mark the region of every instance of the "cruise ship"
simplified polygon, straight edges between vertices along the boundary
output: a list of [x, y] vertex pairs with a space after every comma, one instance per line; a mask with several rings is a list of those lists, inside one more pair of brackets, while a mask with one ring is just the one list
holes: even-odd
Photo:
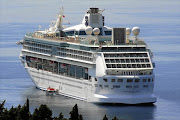
[[37, 88], [48, 91], [47, 90], [51, 89], [55, 90], [58, 94], [84, 101], [96, 103], [112, 103], [133, 104], [154, 103], [157, 99], [155, 95], [153, 94], [155, 77], [154, 72], [155, 63], [152, 61], [153, 54], [143, 39], [139, 38], [140, 29], [139, 27], [129, 28], [119, 27], [113, 28], [105, 26], [105, 18], [102, 13], [105, 10], [97, 8], [89, 8], [85, 13], [82, 23], [71, 27], [64, 27], [63, 24], [64, 17], [63, 10], [58, 14], [56, 21], [52, 22], [49, 29], [42, 30], [38, 30], [33, 33], [27, 33], [23, 40], [19, 41], [18, 44], [22, 45], [22, 50], [20, 54], [20, 59], [27, 72]]

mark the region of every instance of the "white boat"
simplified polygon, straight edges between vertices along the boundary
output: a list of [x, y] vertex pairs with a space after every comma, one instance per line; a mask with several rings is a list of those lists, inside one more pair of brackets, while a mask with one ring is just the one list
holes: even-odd
[[24, 66], [37, 88], [45, 90], [50, 86], [56, 90], [59, 94], [84, 101], [98, 103], [116, 103], [131, 104], [152, 103], [156, 102], [156, 98], [153, 93], [155, 77], [154, 72], [154, 64], [152, 58], [154, 56], [144, 41], [138, 37], [140, 30], [138, 27], [134, 27], [132, 31], [134, 35], [130, 36], [131, 32], [131, 28], [112, 28], [105, 26], [104, 21], [103, 11], [98, 8], [91, 8], [86, 11], [82, 24], [66, 28], [63, 27], [63, 12], [60, 12], [57, 19], [49, 29], [45, 30], [38, 30], [33, 33], [27, 33], [21, 43], [23, 46], [20, 56], [20, 58]]
[[53, 88], [52, 88], [49, 86], [46, 91], [46, 95], [55, 95], [58, 91], [57, 89], [57, 91]]

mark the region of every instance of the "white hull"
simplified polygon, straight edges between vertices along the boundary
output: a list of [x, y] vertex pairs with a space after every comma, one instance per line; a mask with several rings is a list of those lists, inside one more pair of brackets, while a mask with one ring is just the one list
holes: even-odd
[[153, 94], [146, 92], [138, 92], [139, 90], [134, 89], [130, 91], [128, 91], [122, 88], [119, 92], [118, 94], [117, 91], [112, 89], [112, 87], [110, 91], [102, 88], [96, 88], [94, 87], [94, 83], [93, 81], [85, 80], [79, 80], [74, 78], [68, 77], [61, 75], [54, 74], [51, 72], [40, 70], [38, 70], [34, 68], [26, 67], [26, 69], [31, 78], [36, 86], [38, 88], [42, 90], [47, 90], [48, 87], [51, 87], [56, 89], [60, 95], [62, 95], [84, 101], [98, 103], [115, 103], [132, 104], [151, 103], [152, 103], [156, 102], [156, 98]]

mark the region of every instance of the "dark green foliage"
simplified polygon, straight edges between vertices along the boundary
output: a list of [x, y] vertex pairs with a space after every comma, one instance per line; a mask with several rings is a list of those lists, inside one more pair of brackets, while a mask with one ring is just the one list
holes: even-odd
[[54, 120], [68, 120], [66, 117], [65, 119], [62, 113], [61, 112], [57, 118], [55, 117], [54, 116]]
[[51, 120], [52, 118], [52, 111], [45, 105], [41, 105], [38, 110], [37, 108], [36, 108], [32, 116], [32, 120]]
[[18, 120], [28, 120], [30, 118], [29, 105], [29, 100], [27, 99], [26, 103], [23, 107], [22, 105], [22, 109], [20, 106], [19, 108], [18, 112], [19, 111], [18, 115], [17, 119], [18, 117]]
[[79, 116], [78, 112], [78, 108], [77, 103], [73, 108], [71, 112], [70, 113], [70, 119], [73, 120], [78, 120], [78, 116]]
[[61, 112], [58, 117], [58, 120], [63, 120], [64, 117]]
[[21, 105], [19, 105], [19, 106], [15, 108], [12, 106], [9, 110], [8, 112], [7, 108], [4, 108], [5, 101], [3, 101], [0, 105], [0, 111], [1, 109], [0, 114], [0, 119], [5, 120], [28, 120], [30, 116], [29, 107], [29, 101], [27, 98], [26, 104], [21, 107]]
[[[70, 113], [70, 118], [68, 119], [69, 118], [64, 118], [63, 114], [61, 112], [58, 117], [54, 117], [53, 119], [52, 114], [52, 110], [51, 110], [46, 106], [48, 105], [43, 105], [43, 104], [38, 108], [35, 109], [33, 114], [31, 116], [31, 113], [29, 111], [29, 102], [28, 98], [26, 102], [23, 106], [19, 105], [19, 106], [14, 108], [13, 105], [9, 110], [6, 108], [4, 108], [5, 101], [4, 100], [1, 104], [0, 102], [0, 120], [83, 120], [83, 116], [78, 112], [78, 108], [77, 104], [73, 107], [71, 112]], [[108, 120], [107, 116], [105, 115], [103, 118], [103, 120]], [[111, 120], [119, 120], [116, 116]]]
[[4, 109], [5, 100], [1, 103], [0, 104], [0, 115], [1, 115]]
[[70, 113], [70, 120], [83, 120], [83, 119], [82, 115], [78, 113], [78, 108], [77, 103], [73, 108], [71, 112]]
[[105, 115], [103, 118], [103, 120], [108, 120], [107, 116]]
[[0, 104], [0, 118], [2, 118], [3, 114], [5, 107], [4, 109], [5, 100], [1, 103]]
[[79, 116], [79, 120], [83, 120], [83, 118], [81, 114]]
[[119, 120], [116, 116], [111, 120]]

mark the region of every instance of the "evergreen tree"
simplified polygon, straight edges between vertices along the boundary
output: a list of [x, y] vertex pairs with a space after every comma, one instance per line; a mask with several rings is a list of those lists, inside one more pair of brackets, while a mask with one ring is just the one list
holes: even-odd
[[36, 120], [40, 119], [39, 114], [39, 110], [36, 108], [34, 111], [33, 115], [32, 113], [32, 120]]
[[4, 109], [5, 100], [1, 103], [0, 104], [0, 119], [2, 117], [3, 113], [3, 112], [5, 108]]
[[48, 105], [44, 105], [42, 104], [39, 108], [39, 109], [36, 108], [32, 116], [32, 119], [35, 120], [51, 120], [52, 118], [52, 111], [46, 106]]
[[1, 114], [2, 112], [3, 114], [3, 110], [6, 108], [4, 108], [5, 100], [1, 103], [0, 104], [0, 116]]
[[111, 120], [119, 120], [116, 116]]
[[78, 113], [78, 108], [77, 103], [73, 108], [71, 112], [70, 113], [70, 120], [83, 120], [83, 119], [82, 115]]
[[8, 113], [8, 116], [10, 120], [16, 120], [18, 115], [18, 111], [19, 113], [18, 109], [20, 108], [15, 108], [12, 106]]
[[64, 120], [64, 117], [62, 113], [60, 113], [57, 119], [56, 117], [55, 120]]
[[81, 114], [79, 116], [79, 120], [83, 120], [83, 118]]
[[103, 120], [108, 120], [107, 116], [105, 115], [103, 118]]
[[27, 98], [26, 104], [25, 102], [24, 107], [23, 105], [21, 109], [21, 106], [20, 109], [18, 111], [19, 113], [17, 119], [20, 120], [28, 120], [30, 118], [29, 105], [29, 101]]
[[78, 112], [78, 108], [77, 103], [73, 108], [71, 112], [70, 113], [70, 120], [78, 120], [78, 116], [79, 116]]
[[2, 113], [2, 116], [0, 118], [3, 120], [9, 120], [9, 113], [7, 109], [8, 108], [5, 108]]

